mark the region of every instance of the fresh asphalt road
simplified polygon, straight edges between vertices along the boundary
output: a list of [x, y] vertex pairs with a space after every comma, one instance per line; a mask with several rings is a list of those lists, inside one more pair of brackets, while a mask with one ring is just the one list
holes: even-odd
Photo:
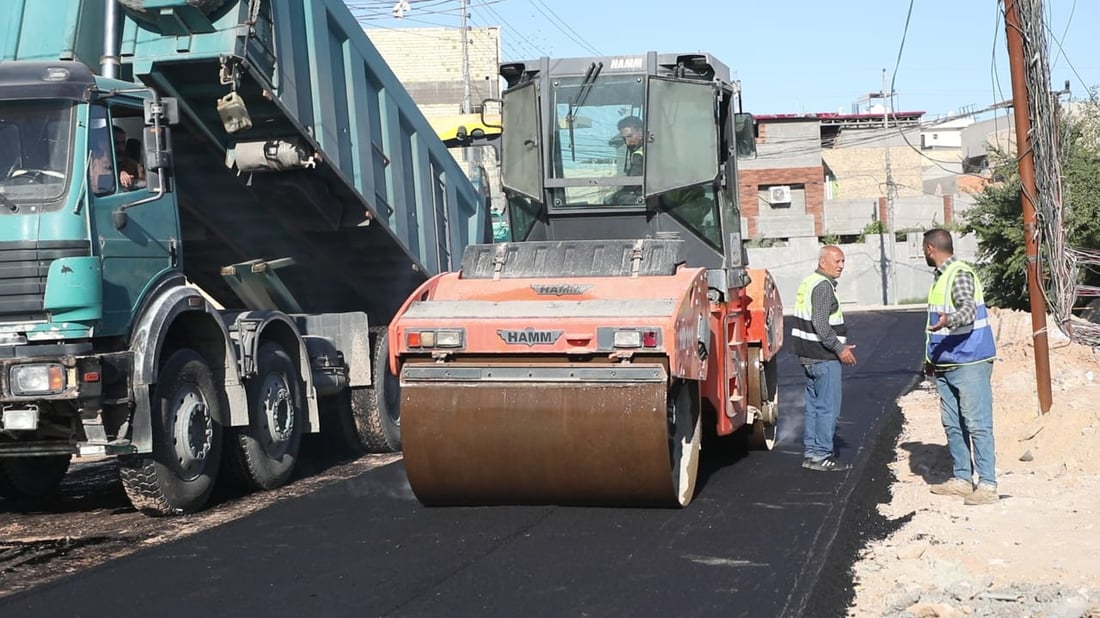
[[140, 614], [161, 617], [265, 616], [813, 616], [843, 615], [817, 584], [834, 578], [840, 541], [862, 478], [881, 474], [885, 462], [871, 455], [885, 420], [896, 413], [896, 398], [914, 385], [920, 365], [923, 313], [916, 311], [850, 313], [847, 318], [859, 365], [845, 370], [844, 405], [837, 441], [840, 459], [856, 465], [850, 472], [824, 473], [801, 470], [801, 416], [803, 377], [795, 358], [785, 351], [780, 359], [781, 441], [774, 452], [732, 457], [706, 451], [696, 500], [686, 509], [586, 508], [557, 506], [424, 508], [412, 496], [399, 462], [273, 506], [223, 526], [128, 556], [0, 601], [0, 616], [108, 616]]

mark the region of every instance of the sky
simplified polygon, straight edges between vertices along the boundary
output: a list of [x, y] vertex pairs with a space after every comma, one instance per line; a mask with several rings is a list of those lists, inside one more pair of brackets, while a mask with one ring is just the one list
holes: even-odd
[[[732, 78], [741, 80], [744, 111], [760, 114], [851, 112], [867, 94], [882, 92], [885, 69], [886, 90], [895, 92], [895, 111], [924, 111], [926, 120], [983, 108], [1012, 98], [1002, 5], [998, 0], [845, 0], [829, 3], [812, 0], [637, 0], [467, 0], [468, 24], [474, 27], [501, 26], [501, 61], [532, 59], [542, 56], [572, 57], [632, 55], [647, 52], [709, 52], [731, 68]], [[1072, 99], [1086, 98], [1089, 89], [1100, 85], [1100, 0], [1044, 0], [1053, 90], [1061, 90], [1068, 79]], [[462, 0], [345, 0], [366, 28], [459, 27]], [[392, 17], [393, 8], [404, 3], [403, 18]]]

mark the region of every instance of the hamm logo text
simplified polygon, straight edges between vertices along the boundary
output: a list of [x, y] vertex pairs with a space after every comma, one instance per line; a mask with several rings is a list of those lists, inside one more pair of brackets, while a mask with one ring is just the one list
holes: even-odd
[[527, 345], [528, 347], [536, 345], [553, 345], [562, 334], [564, 332], [560, 330], [537, 330], [530, 328], [521, 330], [498, 330], [497, 333], [504, 343], [511, 345]]

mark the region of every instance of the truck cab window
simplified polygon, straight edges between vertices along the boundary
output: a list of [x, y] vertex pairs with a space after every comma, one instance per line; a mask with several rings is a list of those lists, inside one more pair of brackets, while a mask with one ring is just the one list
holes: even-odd
[[6, 208], [0, 208], [0, 213], [17, 212], [36, 212], [58, 208], [62, 203], [69, 171], [69, 146], [71, 142], [73, 107], [69, 102], [13, 101], [0, 101], [0, 188]]
[[99, 106], [92, 106], [90, 116], [90, 128], [88, 136], [88, 181], [91, 192], [98, 196], [107, 195], [115, 192], [117, 188], [115, 170], [113, 136], [109, 126], [106, 108]]

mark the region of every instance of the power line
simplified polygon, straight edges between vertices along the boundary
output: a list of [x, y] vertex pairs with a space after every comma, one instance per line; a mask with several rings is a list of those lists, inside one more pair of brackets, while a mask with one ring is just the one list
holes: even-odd
[[529, 0], [532, 6], [548, 19], [548, 21], [567, 37], [591, 53], [598, 56], [602, 54], [577, 33], [548, 6], [541, 0]]
[[[487, 12], [491, 13], [493, 15], [503, 24], [515, 32], [520, 39], [520, 43], [524, 44], [529, 48], [534, 50], [536, 56], [545, 56], [550, 55], [536, 45], [526, 37], [519, 33], [519, 30], [513, 26], [510, 22], [501, 15], [491, 6], [485, 6]], [[503, 36], [501, 40], [505, 40]]]

